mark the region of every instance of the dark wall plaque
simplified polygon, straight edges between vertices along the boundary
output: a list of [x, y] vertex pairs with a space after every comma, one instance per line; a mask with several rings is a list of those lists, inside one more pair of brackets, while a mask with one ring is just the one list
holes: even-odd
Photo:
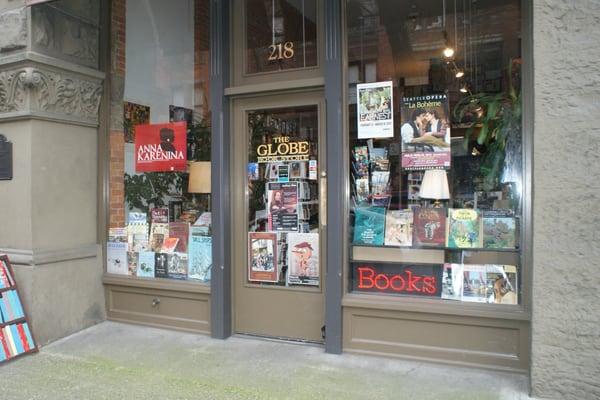
[[0, 134], [0, 180], [11, 180], [13, 177], [13, 169], [12, 162], [13, 158], [12, 153], [12, 143], [8, 141], [4, 135]]

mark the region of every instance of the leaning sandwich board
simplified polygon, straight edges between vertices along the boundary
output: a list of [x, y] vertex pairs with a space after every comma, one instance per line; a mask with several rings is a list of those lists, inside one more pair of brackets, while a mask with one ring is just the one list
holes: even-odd
[[9, 260], [5, 254], [0, 257], [0, 363], [7, 362], [23, 355], [38, 351], [33, 335], [29, 321], [24, 309], [15, 280], [15, 275]]

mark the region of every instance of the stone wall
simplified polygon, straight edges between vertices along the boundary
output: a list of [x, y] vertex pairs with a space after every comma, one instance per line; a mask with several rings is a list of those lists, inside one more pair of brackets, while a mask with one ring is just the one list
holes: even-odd
[[531, 381], [533, 394], [540, 397], [562, 399], [599, 399], [600, 394], [600, 229], [600, 125], [597, 121], [600, 114], [600, 0], [534, 0], [535, 122], [534, 133], [534, 248], [534, 265]]
[[7, 254], [13, 264], [17, 281], [22, 291], [24, 306], [28, 313], [38, 344], [43, 345], [106, 319], [102, 284], [103, 258], [97, 233], [98, 221], [98, 127], [104, 75], [99, 69], [100, 0], [62, 0], [26, 7], [23, 0], [0, 0], [0, 131], [13, 145], [13, 179], [0, 181], [0, 254]]

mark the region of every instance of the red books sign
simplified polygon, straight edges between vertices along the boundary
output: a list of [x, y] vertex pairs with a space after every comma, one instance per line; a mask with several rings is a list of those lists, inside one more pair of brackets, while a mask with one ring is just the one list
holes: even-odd
[[138, 125], [135, 128], [135, 172], [185, 171], [187, 163], [186, 138], [186, 122], [175, 122], [173, 123]]

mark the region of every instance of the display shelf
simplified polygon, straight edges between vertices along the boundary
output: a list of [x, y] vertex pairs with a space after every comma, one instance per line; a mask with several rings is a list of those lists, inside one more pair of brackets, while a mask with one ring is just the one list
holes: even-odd
[[[12, 279], [13, 285], [5, 288], [0, 289], [0, 293], [6, 292], [10, 290], [14, 290], [17, 296], [15, 300], [23, 313], [23, 317], [11, 320], [0, 324], [0, 329], [4, 329], [6, 327], [20, 324], [24, 324], [29, 333], [28, 338], [20, 344], [24, 349], [28, 347], [30, 349], [20, 353], [11, 355], [7, 353], [4, 354], [6, 358], [0, 362], [0, 364], [6, 363], [25, 355], [38, 352], [37, 341], [35, 340], [35, 336], [29, 320], [19, 292], [18, 286], [15, 280], [15, 276], [14, 271], [7, 255], [1, 255], [0, 259], [4, 265], [6, 272]], [[3, 340], [5, 340], [8, 344], [8, 340], [5, 335]], [[17, 349], [18, 347], [15, 341], [14, 345]], [[11, 304], [12, 308], [16, 307]]]
[[[518, 320], [529, 321], [532, 313], [521, 304], [515, 305], [454, 301], [445, 299], [414, 296], [402, 296], [386, 295], [354, 291], [345, 294], [342, 300], [343, 307], [369, 308], [383, 310], [414, 312], [443, 315], [455, 315], [469, 317], [510, 320]], [[402, 302], [397, 300], [402, 298]]]
[[351, 247], [357, 247], [380, 248], [400, 249], [415, 250], [435, 250], [446, 251], [444, 250], [453, 251], [463, 251], [486, 252], [495, 252], [512, 253], [516, 253], [521, 252], [519, 248], [512, 249], [494, 248], [459, 248], [440, 246], [397, 246], [381, 245], [359, 244], [350, 244]]
[[0, 328], [2, 328], [9, 325], [17, 324], [27, 322], [25, 317], [20, 317], [22, 318], [15, 319], [4, 323], [0, 323]]

